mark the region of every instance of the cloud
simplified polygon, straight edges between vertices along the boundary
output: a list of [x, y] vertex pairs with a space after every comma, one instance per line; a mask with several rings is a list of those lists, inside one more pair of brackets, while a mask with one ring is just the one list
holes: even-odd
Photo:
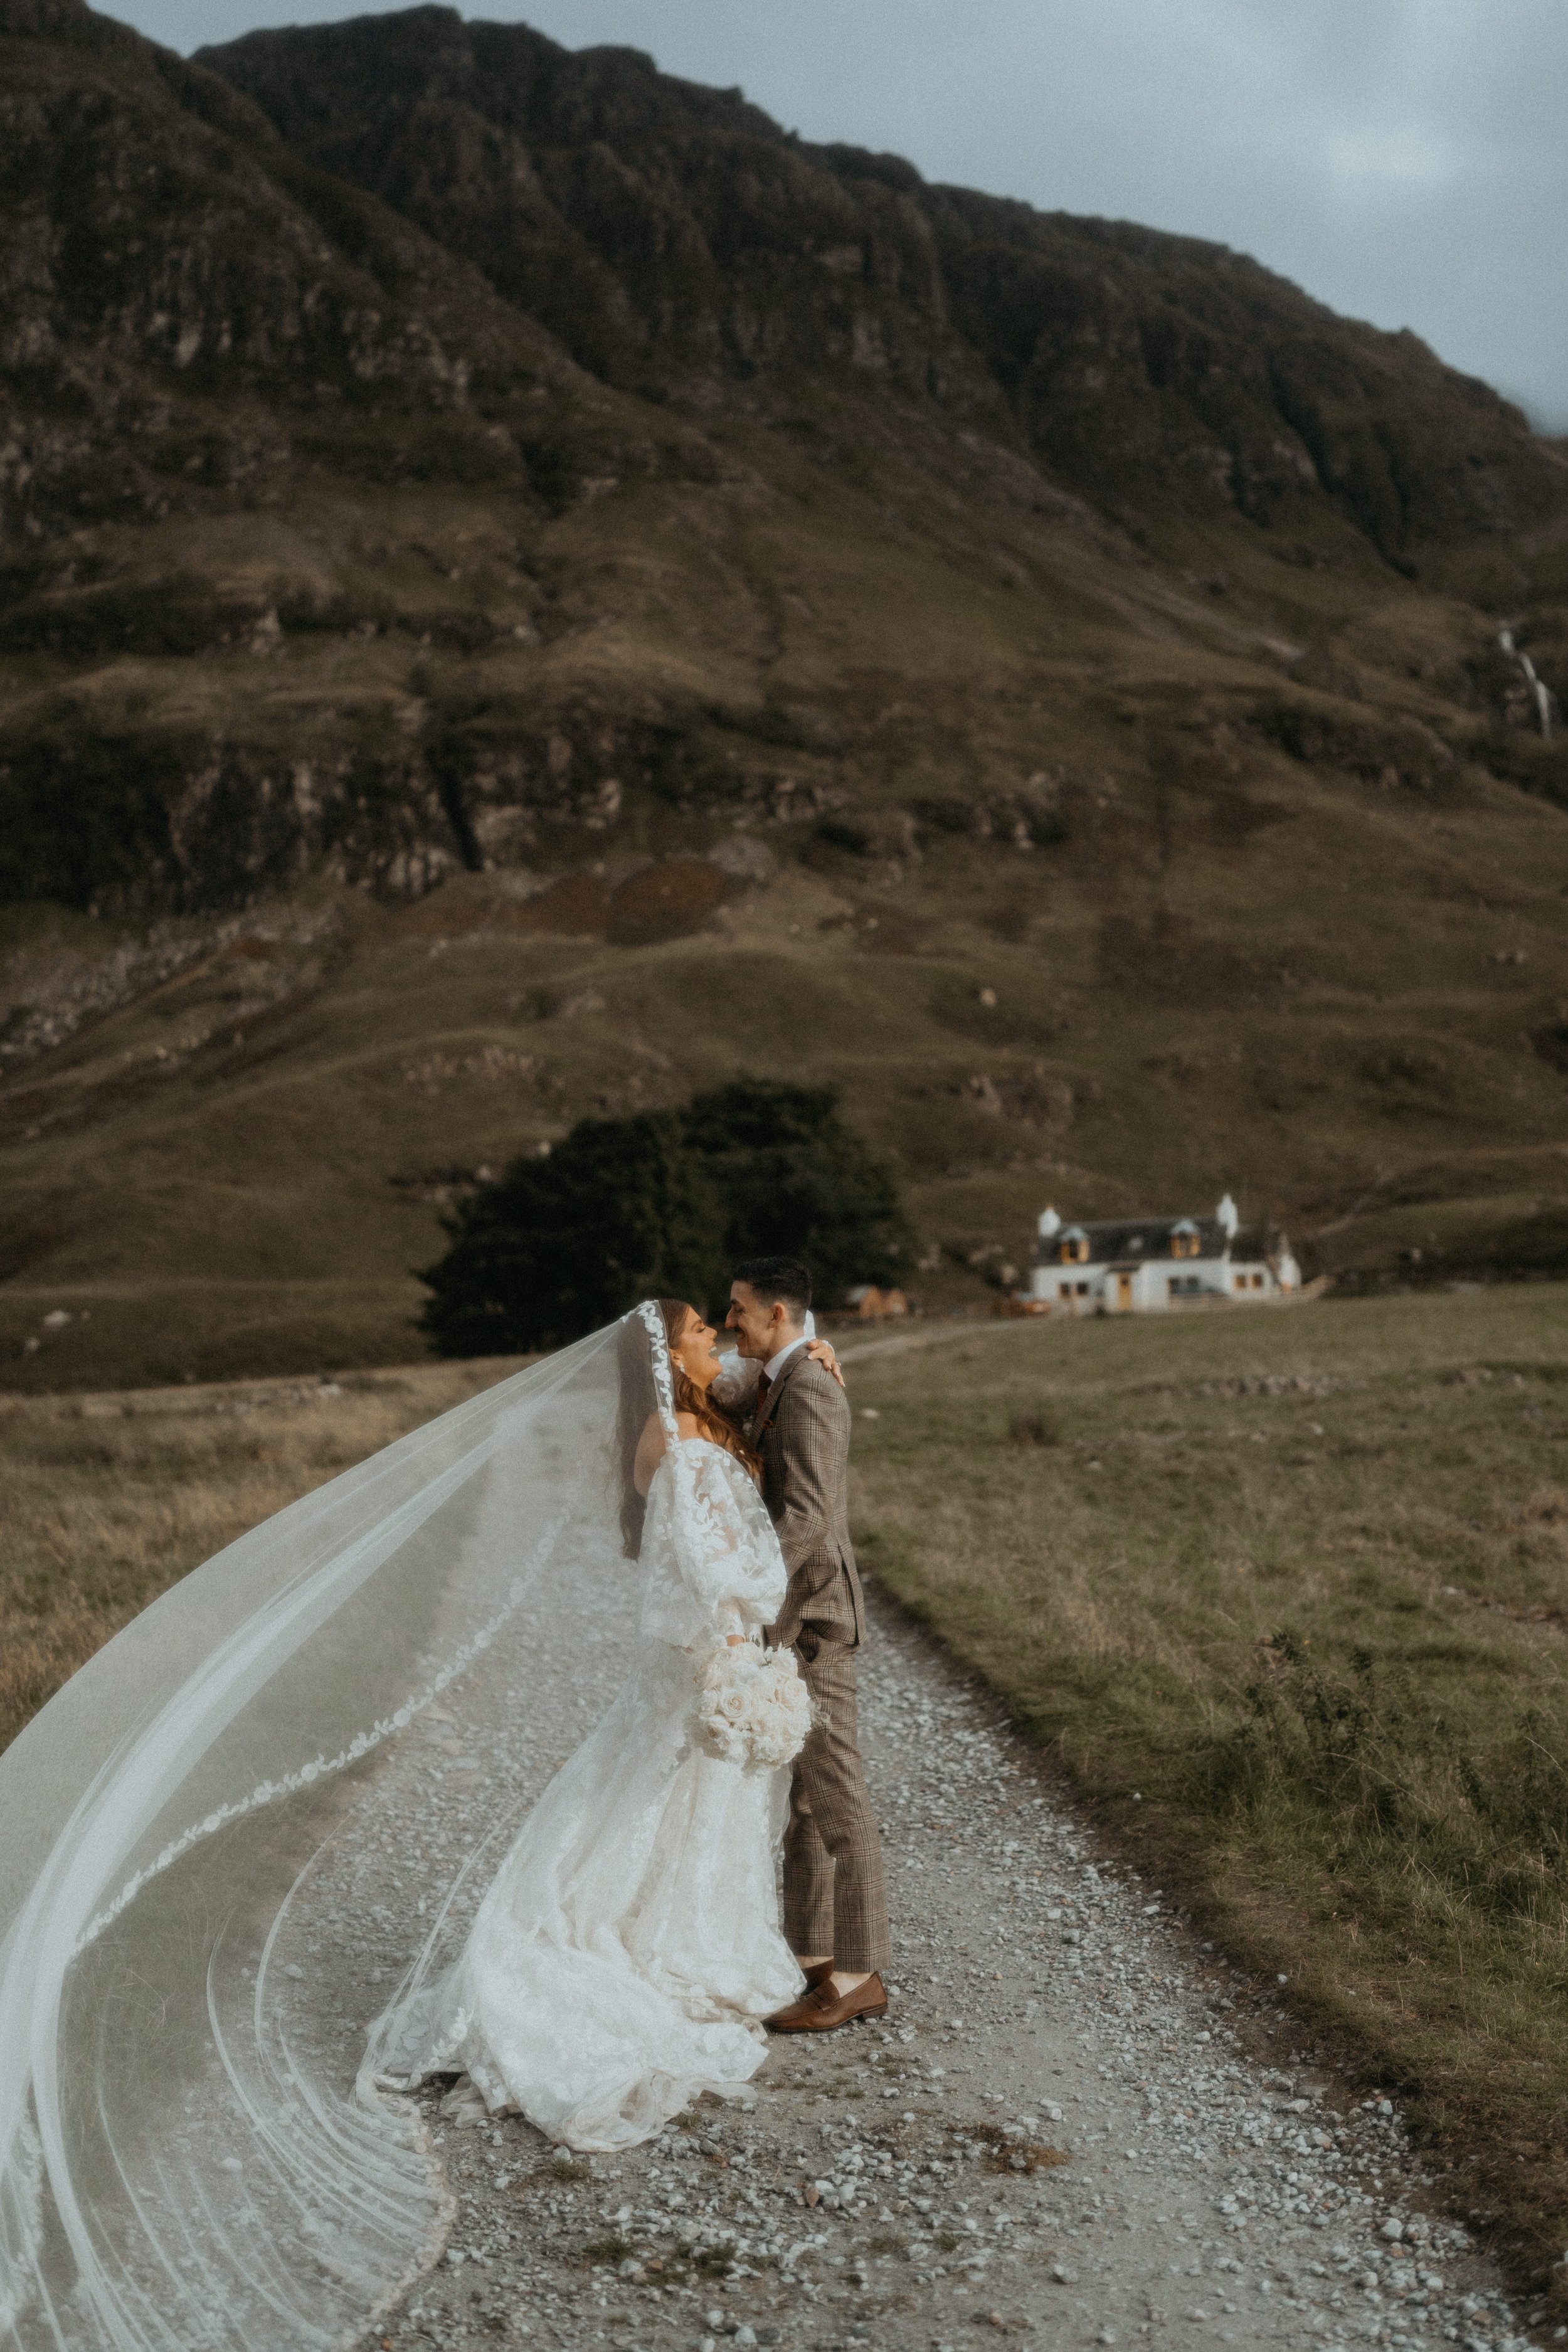
[[[1562, 254], [1568, 242], [1568, 144], [1561, 134], [1561, 92], [1568, 83], [1568, 8], [1557, 0], [492, 0], [466, 13], [527, 21], [572, 47], [609, 41], [647, 49], [668, 71], [722, 86], [739, 85], [789, 128], [906, 154], [929, 176], [1006, 194], [1045, 207], [1131, 218], [1247, 249], [1336, 308], [1390, 327], [1412, 326], [1453, 363], [1497, 381], [1555, 429], [1568, 429], [1568, 305], [1562, 300]], [[182, 50], [279, 17], [317, 22], [360, 11], [365, 0], [135, 0], [117, 12]]]
[[1358, 205], [1376, 198], [1381, 192], [1426, 195], [1450, 187], [1463, 176], [1462, 161], [1453, 143], [1419, 121], [1396, 123], [1379, 122], [1337, 127], [1322, 143], [1321, 152], [1324, 172], [1342, 203]]

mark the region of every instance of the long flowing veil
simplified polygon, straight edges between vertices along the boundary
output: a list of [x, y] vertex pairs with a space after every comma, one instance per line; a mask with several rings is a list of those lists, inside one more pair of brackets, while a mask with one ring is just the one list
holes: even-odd
[[[529, 1793], [511, 1769], [534, 1733], [558, 1752], [581, 1732], [563, 1717], [563, 1648], [592, 1642], [613, 1659], [636, 1602], [626, 1445], [669, 1388], [660, 1318], [638, 1313], [497, 1385], [292, 1505], [174, 1585], [80, 1670], [0, 1759], [0, 2345], [101, 2352], [324, 2347], [350, 2342], [438, 2252], [450, 2214], [414, 2103], [379, 2095], [363, 2065], [367, 2029], [432, 1963], [444, 1932]], [[329, 1997], [348, 1970], [353, 2001]]]

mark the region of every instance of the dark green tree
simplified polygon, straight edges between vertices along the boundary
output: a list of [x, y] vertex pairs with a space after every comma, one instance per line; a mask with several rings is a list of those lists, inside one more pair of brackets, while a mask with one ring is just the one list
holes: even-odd
[[810, 1269], [818, 1303], [837, 1306], [848, 1287], [860, 1283], [889, 1284], [908, 1271], [913, 1244], [893, 1170], [839, 1116], [836, 1093], [769, 1081], [740, 1079], [693, 1098], [684, 1117], [689, 1147], [706, 1162], [723, 1209], [725, 1249], [730, 1262], [756, 1254], [798, 1256]]
[[722, 1209], [710, 1188], [708, 1164], [688, 1148], [679, 1113], [658, 1113], [622, 1119], [581, 1121], [547, 1159], [520, 1159], [443, 1223], [452, 1244], [443, 1259], [420, 1276], [432, 1292], [419, 1320], [441, 1354], [452, 1356], [524, 1352], [562, 1345], [612, 1320], [641, 1298], [660, 1294], [706, 1301], [724, 1279]]
[[810, 1267], [819, 1302], [833, 1305], [853, 1283], [895, 1281], [910, 1262], [911, 1238], [891, 1170], [840, 1118], [833, 1092], [742, 1079], [697, 1097], [685, 1110], [579, 1123], [548, 1158], [520, 1160], [443, 1223], [452, 1243], [445, 1257], [420, 1276], [432, 1291], [420, 1320], [442, 1355], [525, 1352], [561, 1345], [609, 1321], [644, 1297], [672, 1295], [721, 1312], [733, 1262], [752, 1255], [795, 1255]]

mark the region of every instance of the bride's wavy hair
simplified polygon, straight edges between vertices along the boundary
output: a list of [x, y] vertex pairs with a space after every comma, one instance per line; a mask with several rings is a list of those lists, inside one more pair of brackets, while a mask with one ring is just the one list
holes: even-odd
[[[618, 1419], [618, 1448], [622, 1475], [621, 1526], [624, 1556], [635, 1560], [640, 1554], [647, 1501], [636, 1489], [635, 1462], [642, 1433], [657, 1405], [647, 1330], [639, 1317], [631, 1316], [624, 1323], [620, 1341], [620, 1391]], [[674, 1409], [692, 1415], [701, 1434], [734, 1455], [754, 1478], [760, 1475], [761, 1459], [746, 1439], [739, 1423], [691, 1381], [673, 1354], [689, 1321], [696, 1318], [697, 1310], [686, 1302], [661, 1297], [656, 1301], [663, 1323], [670, 1358]]]
[[668, 1346], [676, 1411], [692, 1414], [702, 1435], [733, 1454], [755, 1479], [761, 1475], [761, 1457], [747, 1441], [739, 1421], [713, 1401], [710, 1393], [690, 1380], [674, 1352], [689, 1324], [700, 1319], [697, 1309], [687, 1303], [660, 1297], [657, 1302], [663, 1321]]

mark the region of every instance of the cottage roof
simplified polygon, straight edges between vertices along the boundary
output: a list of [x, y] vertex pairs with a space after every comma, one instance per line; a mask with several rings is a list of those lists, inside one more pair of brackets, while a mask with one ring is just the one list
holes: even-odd
[[[1188, 1245], [1181, 1254], [1211, 1258], [1227, 1255], [1230, 1239], [1217, 1216], [1192, 1217], [1182, 1216], [1085, 1223], [1065, 1227], [1038, 1242], [1035, 1261], [1042, 1265], [1060, 1263], [1063, 1244], [1087, 1240], [1089, 1263], [1138, 1262], [1177, 1257], [1176, 1239], [1179, 1234]], [[1191, 1237], [1196, 1235], [1198, 1249], [1191, 1251]]]

